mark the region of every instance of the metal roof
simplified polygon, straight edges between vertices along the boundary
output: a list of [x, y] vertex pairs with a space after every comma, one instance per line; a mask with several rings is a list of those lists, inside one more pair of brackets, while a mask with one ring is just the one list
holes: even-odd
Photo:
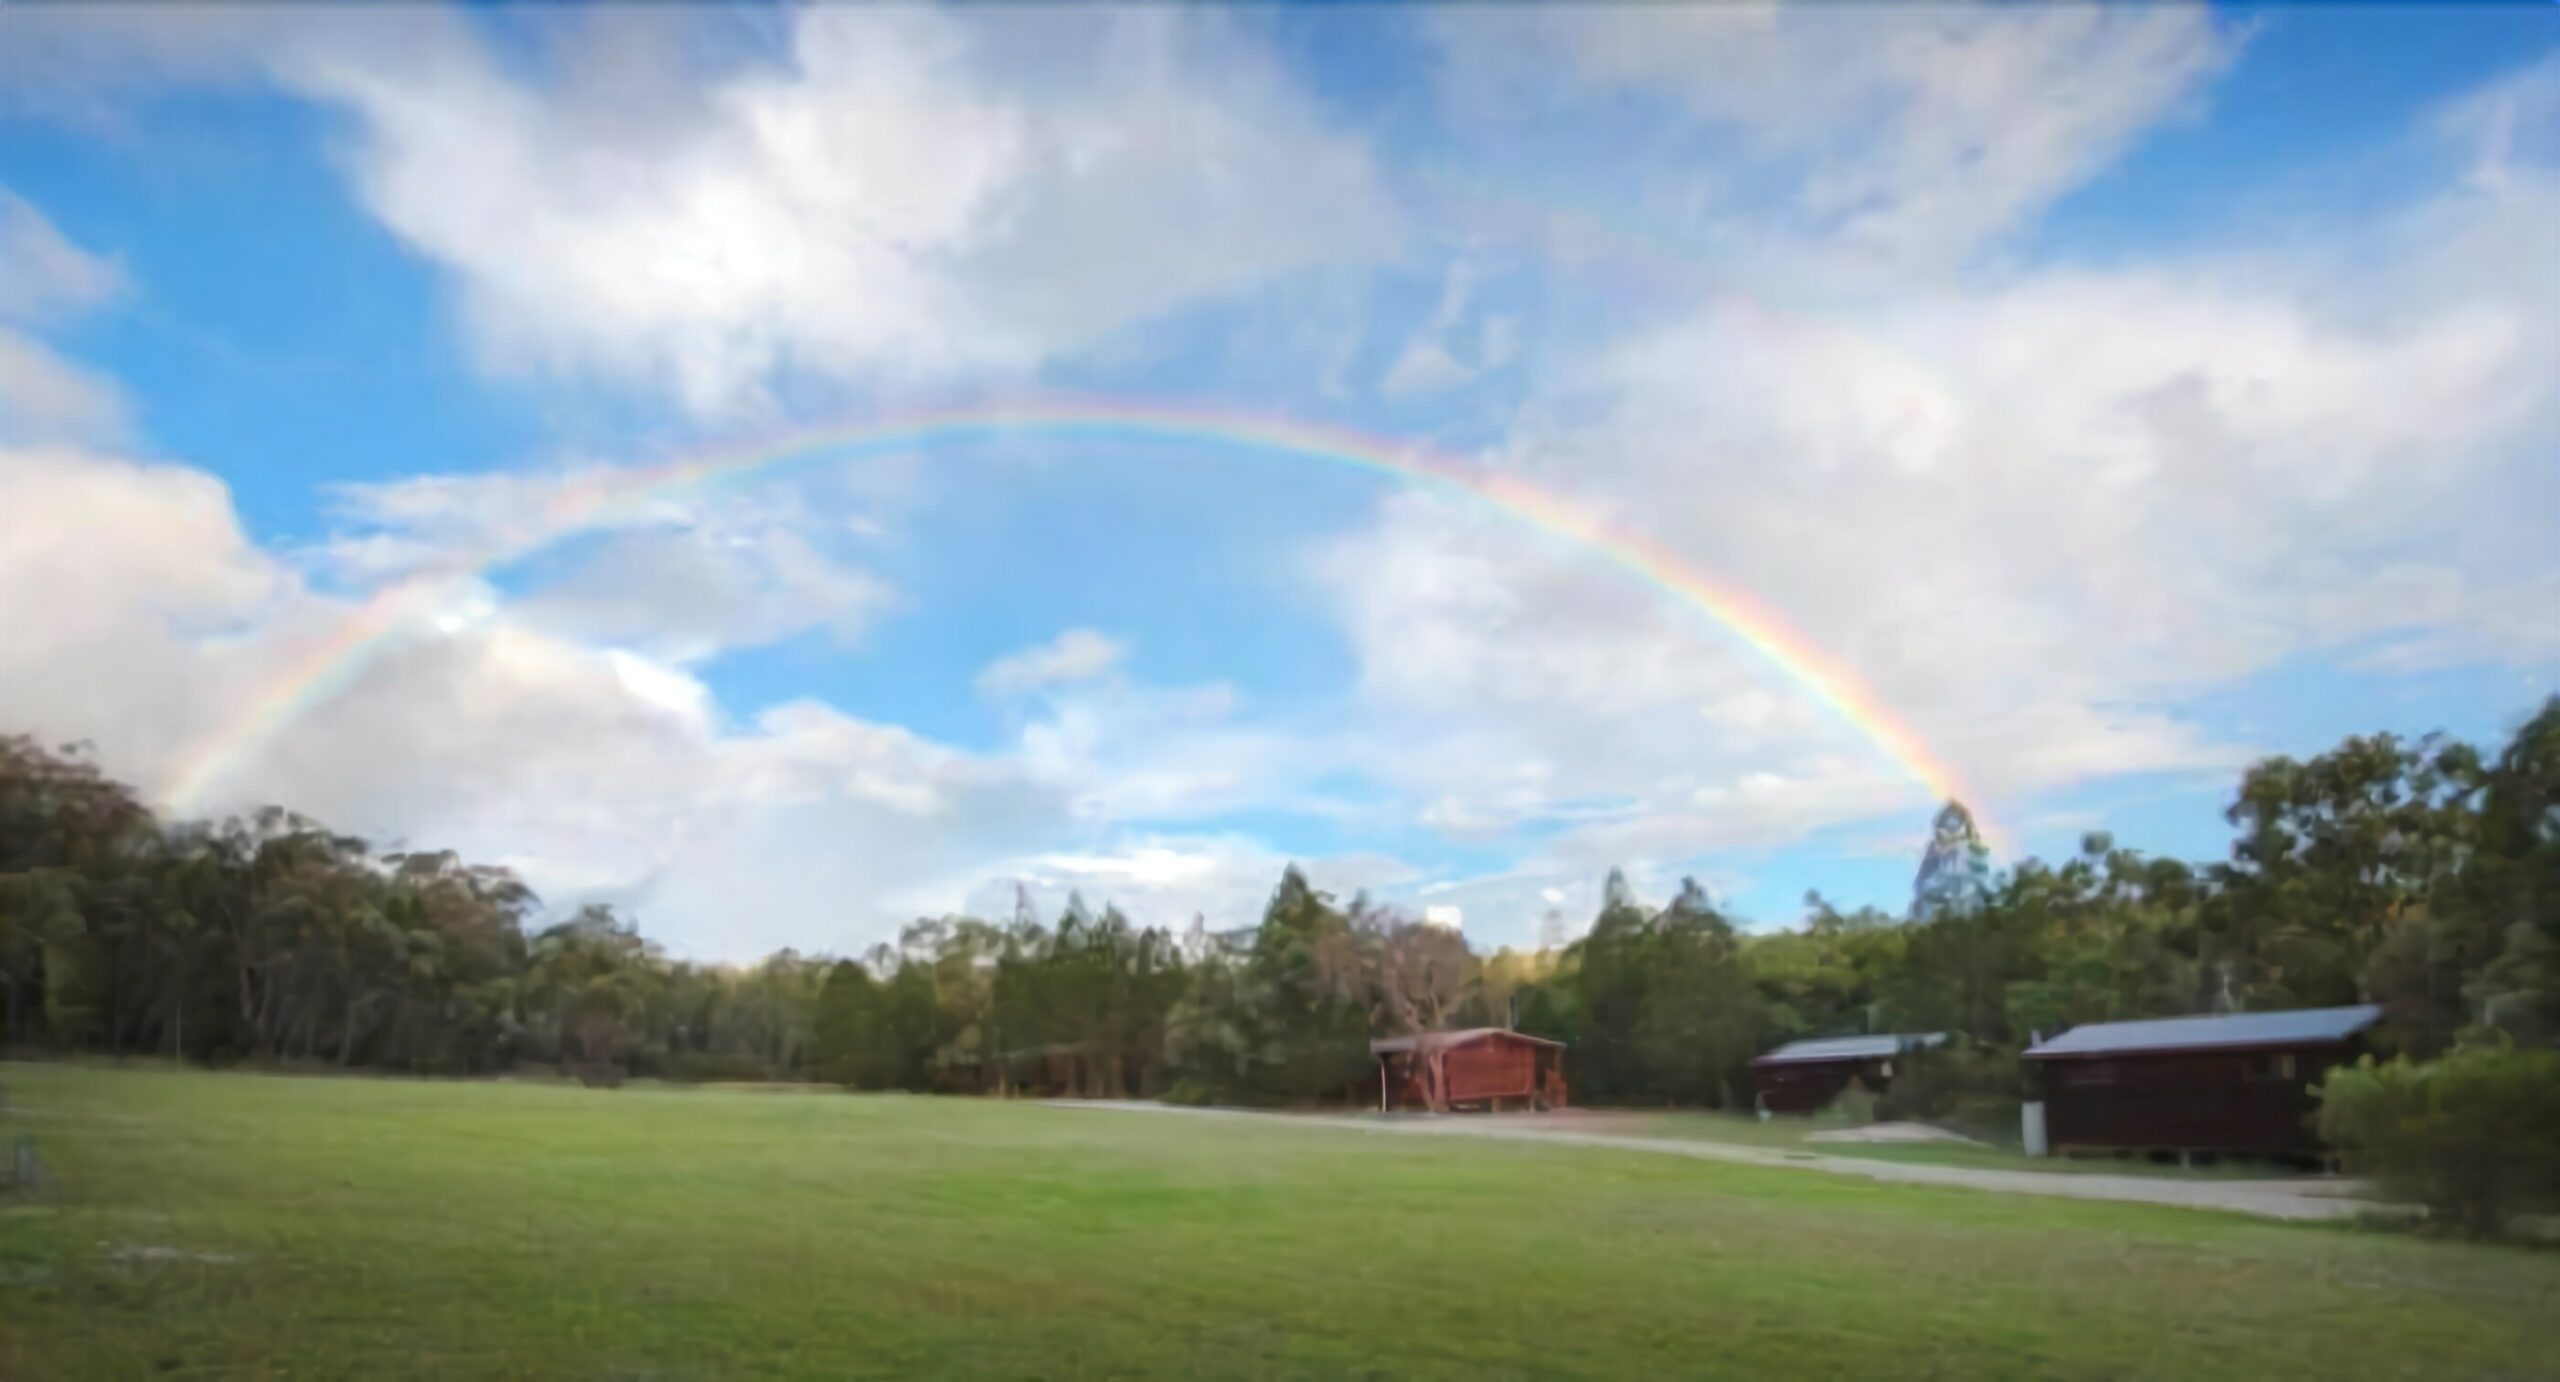
[[2191, 1016], [2167, 1019], [2090, 1024], [2072, 1028], [2025, 1051], [2025, 1059], [2150, 1052], [2338, 1043], [2373, 1025], [2383, 1014], [2379, 1005], [2358, 1006], [2259, 1013]]
[[1918, 1033], [1914, 1034], [1887, 1034], [1802, 1040], [1785, 1044], [1758, 1057], [1751, 1063], [1755, 1066], [1864, 1060], [1888, 1058], [1904, 1051], [1940, 1045], [1946, 1041], [1945, 1033]]
[[1419, 1049], [1428, 1050], [1440, 1049], [1495, 1035], [1511, 1037], [1541, 1045], [1561, 1047], [1564, 1043], [1503, 1028], [1480, 1027], [1476, 1028], [1428, 1032], [1375, 1040], [1370, 1043], [1372, 1054], [1391, 1054]]

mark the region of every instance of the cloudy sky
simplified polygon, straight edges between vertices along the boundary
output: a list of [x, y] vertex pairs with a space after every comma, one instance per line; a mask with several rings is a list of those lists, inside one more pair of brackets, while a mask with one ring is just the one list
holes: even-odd
[[[2560, 9], [1765, 8], [1740, 3], [1617, 10], [526, 9], [0, 8], [0, 727], [77, 740], [178, 812], [285, 801], [347, 828], [514, 865], [555, 903], [612, 898], [680, 954], [857, 948], [915, 914], [1081, 891], [1151, 921], [1248, 920], [1285, 859], [1503, 944], [1585, 921], [1611, 864], [1658, 896], [1689, 872], [1760, 925], [1793, 920], [1804, 892], [1899, 905], [1940, 783], [1959, 780], [2006, 849], [2053, 853], [2101, 822], [2138, 847], [2211, 858], [2237, 766], [2374, 728], [2500, 735], [2560, 679]], [[1358, 431], [1535, 491], [1752, 602], [1877, 713], [1846, 716], [1743, 632], [1577, 540], [1450, 490], [1191, 432], [1021, 427], [857, 448], [819, 444], [904, 418], [1056, 401]], [[663, 467], [730, 454], [778, 459], [670, 485]]]

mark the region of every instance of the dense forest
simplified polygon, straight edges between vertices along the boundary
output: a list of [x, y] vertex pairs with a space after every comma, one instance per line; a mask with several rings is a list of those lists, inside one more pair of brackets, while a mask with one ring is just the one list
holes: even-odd
[[1599, 916], [1571, 945], [1477, 956], [1458, 933], [1355, 898], [1339, 902], [1288, 869], [1259, 920], [1230, 930], [1148, 928], [1078, 900], [1046, 921], [1022, 898], [1010, 918], [925, 918], [859, 959], [783, 953], [748, 968], [671, 961], [608, 908], [552, 916], [517, 878], [443, 853], [387, 852], [282, 809], [214, 822], [164, 822], [77, 751], [0, 738], [0, 1037], [11, 1049], [344, 1066], [448, 1075], [559, 1067], [605, 1083], [623, 1077], [825, 1079], [869, 1088], [1139, 1095], [1263, 1102], [1324, 1101], [1364, 1084], [1371, 1036], [1466, 1024], [1510, 1025], [1566, 1040], [1577, 1099], [1735, 1105], [1750, 1056], [1786, 1037], [1888, 1030], [1947, 1030], [1994, 1091], [2032, 1035], [2091, 1020], [2375, 1001], [2387, 1006], [2384, 1047], [2429, 1056], [2472, 1034], [2546, 1046], [2560, 1041], [2560, 697], [2552, 698], [2494, 754], [2444, 738], [2355, 737], [2308, 761], [2274, 758], [2248, 768], [2226, 813], [2235, 831], [2227, 859], [2200, 864], [2147, 856], [2093, 833], [2073, 858], [1993, 870], [1961, 805], [1942, 811], [1907, 913], [1841, 912], [1813, 894], [1799, 926], [1746, 932], [1693, 882], [1657, 910], [1613, 874]]

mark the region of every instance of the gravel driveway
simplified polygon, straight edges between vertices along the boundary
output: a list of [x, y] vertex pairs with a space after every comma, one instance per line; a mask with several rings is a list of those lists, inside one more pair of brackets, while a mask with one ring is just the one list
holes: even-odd
[[2004, 1193], [2207, 1209], [2296, 1221], [2342, 1219], [2389, 1208], [2355, 1196], [2366, 1188], [2362, 1182], [2326, 1177], [2237, 1181], [1989, 1169], [1897, 1162], [1705, 1141], [1564, 1130], [1550, 1122], [1534, 1126], [1495, 1116], [1342, 1117], [1275, 1114], [1244, 1110], [1188, 1108], [1136, 1101], [1061, 1101], [1055, 1107], [1241, 1119], [1285, 1118], [1292, 1124], [1389, 1135], [1474, 1137], [1548, 1144], [1560, 1143], [1859, 1177], [1874, 1181], [1972, 1189]]

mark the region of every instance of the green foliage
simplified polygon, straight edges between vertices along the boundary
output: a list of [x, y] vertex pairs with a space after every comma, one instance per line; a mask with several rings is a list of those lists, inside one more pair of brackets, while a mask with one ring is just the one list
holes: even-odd
[[1997, 1139], [2014, 1139], [2022, 1079], [2014, 1052], [1957, 1037], [1944, 1046], [1914, 1050], [1895, 1058], [1893, 1079], [1878, 1099], [1877, 1113], [1881, 1118], [1961, 1125], [1993, 1134]]
[[888, 1045], [883, 1036], [884, 1018], [878, 984], [866, 969], [851, 961], [841, 961], [830, 967], [820, 995], [815, 1037], [817, 1066], [822, 1078], [855, 1087], [878, 1088], [887, 1086], [891, 1073], [880, 1060]]
[[1364, 963], [1363, 938], [1355, 933], [1351, 919], [1293, 865], [1284, 871], [1241, 965], [1236, 1026], [1243, 1040], [1239, 1072], [1247, 1092], [1266, 1099], [1303, 1103], [1345, 1099], [1355, 1087], [1365, 1087], [1375, 1068], [1367, 1048], [1371, 1027], [1369, 974]]
[[739, 1054], [677, 1051], [639, 1061], [636, 1073], [678, 1083], [759, 1083], [773, 1080], [776, 1074], [771, 1067], [753, 1057]]
[[2544, 1047], [2560, 1041], [2560, 698], [2553, 698], [2494, 756], [2443, 738], [2353, 737], [2328, 754], [2253, 765], [2235, 793], [2231, 858], [2206, 866], [2150, 857], [2092, 833], [2073, 857], [1987, 872], [1969, 813], [1953, 802], [1940, 814], [1925, 918], [1841, 912], [1812, 894], [1800, 927], [1747, 932], [1692, 883], [1657, 910], [1615, 871], [1588, 934], [1573, 944], [1479, 960], [1456, 932], [1323, 894], [1290, 867], [1256, 924], [1214, 934], [1200, 918], [1182, 936], [1076, 900], [1047, 924], [1019, 897], [1011, 919], [921, 918], [856, 963], [782, 952], [748, 968], [671, 962], [609, 908], [550, 918], [518, 879], [443, 853], [389, 853], [278, 808], [211, 823], [164, 824], [78, 752], [0, 737], [0, 1043], [217, 1060], [317, 1062], [424, 1073], [484, 1073], [522, 1062], [572, 1065], [592, 1074], [732, 1070], [896, 1089], [1146, 1097], [1188, 1079], [1226, 1103], [1316, 1103], [1371, 1096], [1373, 1037], [1505, 1021], [1564, 1042], [1576, 1100], [1748, 1107], [1748, 1058], [1783, 1038], [1897, 1031], [1956, 1032], [1973, 1067], [1908, 1096], [1933, 1117], [2014, 1097], [1999, 1072], [2036, 1035], [2091, 1021], [2371, 1000], [2385, 1005], [2384, 1051], [2431, 1056], [2470, 1036]]
[[2319, 1088], [2321, 1135], [2342, 1150], [2351, 1169], [2374, 1176], [2388, 1194], [2427, 1206], [2434, 1218], [2483, 1237], [2500, 1233], [2515, 1212], [2560, 1206], [2560, 1051], [2481, 1046], [2462, 1048], [2430, 1063], [2398, 1058], [2378, 1065], [2369, 1055], [2354, 1066], [2333, 1069]]
[[1854, 1079], [1817, 1113], [1818, 1120], [1852, 1126], [1863, 1125], [1877, 1120], [1879, 1102], [1877, 1096]]

